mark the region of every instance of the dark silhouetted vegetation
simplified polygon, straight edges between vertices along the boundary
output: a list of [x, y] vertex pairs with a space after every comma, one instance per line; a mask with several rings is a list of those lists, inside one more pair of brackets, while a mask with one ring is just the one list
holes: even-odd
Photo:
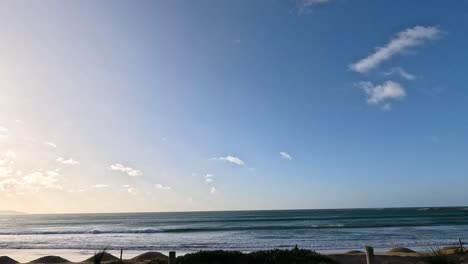
[[431, 264], [459, 264], [460, 262], [458, 258], [457, 254], [446, 254], [443, 250], [439, 249], [432, 249], [428, 251], [427, 251], [422, 254], [422, 258], [421, 258], [424, 263]]
[[168, 262], [168, 260], [167, 259], [163, 259], [159, 257], [156, 257], [152, 259], [145, 262], [145, 264], [167, 264]]
[[90, 262], [95, 264], [99, 264], [103, 262], [114, 262], [119, 260], [118, 258], [112, 255], [107, 252], [107, 248], [105, 248], [105, 249], [96, 253], [95, 254], [94, 256], [84, 261], [86, 262]]
[[311, 250], [299, 249], [297, 247], [291, 250], [273, 250], [257, 251], [249, 253], [244, 253], [237, 251], [224, 251], [220, 250], [216, 251], [201, 251], [196, 253], [188, 254], [181, 256], [176, 259], [176, 264], [331, 264], [336, 262], [328, 257]]

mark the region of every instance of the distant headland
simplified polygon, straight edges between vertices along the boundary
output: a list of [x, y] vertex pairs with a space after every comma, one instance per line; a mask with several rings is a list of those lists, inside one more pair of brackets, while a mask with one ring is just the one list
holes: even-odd
[[27, 214], [23, 212], [22, 212], [7, 210], [0, 210], [0, 215], [18, 215]]

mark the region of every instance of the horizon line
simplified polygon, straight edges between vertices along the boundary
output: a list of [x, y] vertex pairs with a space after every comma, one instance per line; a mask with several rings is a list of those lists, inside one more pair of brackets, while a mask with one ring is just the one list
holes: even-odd
[[454, 206], [406, 206], [400, 207], [396, 206], [392, 207], [359, 207], [337, 208], [307, 208], [285, 209], [244, 209], [222, 210], [203, 210], [171, 211], [148, 211], [108, 212], [82, 212], [52, 213], [32, 213], [16, 211], [8, 210], [4, 210], [4, 212], [8, 211], [16, 213], [0, 215], [1, 216], [8, 216], [31, 215], [72, 215], [95, 214], [141, 214], [164, 213], [205, 213], [228, 212], [253, 212], [258, 211], [262, 212], [285, 211], [292, 211], [333, 210], [374, 210], [397, 209], [422, 209], [426, 208], [430, 209], [434, 209], [441, 208], [439, 209], [450, 208], [468, 208], [468, 205], [458, 205]]

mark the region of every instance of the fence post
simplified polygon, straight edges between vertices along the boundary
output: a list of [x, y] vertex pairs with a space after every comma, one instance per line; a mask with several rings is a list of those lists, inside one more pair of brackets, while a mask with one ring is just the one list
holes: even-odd
[[459, 240], [460, 253], [463, 253], [464, 248], [463, 250], [463, 244], [460, 237], [459, 236], [458, 242]]
[[121, 248], [120, 255], [120, 260], [122, 261], [123, 252], [123, 248]]
[[374, 254], [374, 249], [372, 247], [368, 246], [365, 247], [366, 259], [366, 263], [369, 264], [373, 264]]
[[174, 251], [170, 251], [169, 254], [169, 264], [175, 264], [176, 254], [176, 252]]

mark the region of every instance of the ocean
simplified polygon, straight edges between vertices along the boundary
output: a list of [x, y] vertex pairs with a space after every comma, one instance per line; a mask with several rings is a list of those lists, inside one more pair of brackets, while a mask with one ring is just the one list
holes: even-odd
[[0, 250], [32, 249], [51, 250], [97, 250], [105, 248], [135, 251], [163, 251], [173, 250], [184, 252], [218, 249], [248, 251], [278, 248], [291, 248], [297, 245], [302, 248], [328, 252], [332, 251], [360, 249], [367, 245], [382, 249], [395, 247], [426, 248], [456, 245], [459, 236], [468, 242], [468, 208], [393, 208], [389, 209], [299, 210], [255, 211], [197, 212], [157, 213], [82, 214], [0, 216]]

